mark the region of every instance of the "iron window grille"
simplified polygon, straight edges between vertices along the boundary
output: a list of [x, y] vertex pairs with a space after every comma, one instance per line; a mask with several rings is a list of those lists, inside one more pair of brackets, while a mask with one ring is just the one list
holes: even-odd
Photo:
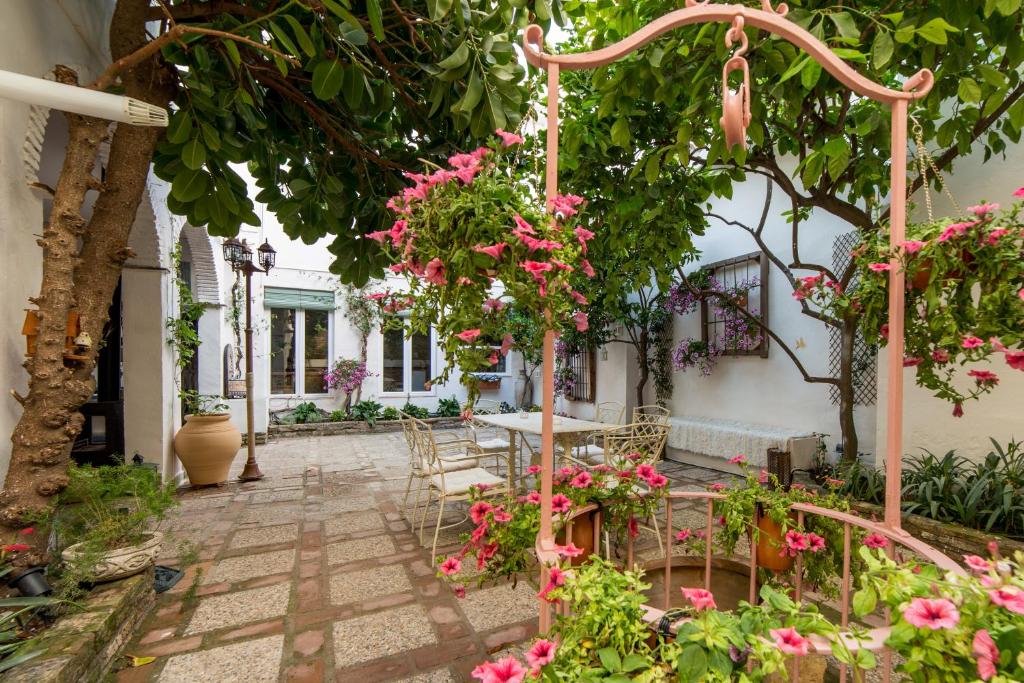
[[[738, 295], [743, 308], [766, 327], [768, 326], [769, 284], [769, 266], [767, 257], [761, 252], [755, 252], [708, 264], [701, 269], [713, 280], [704, 288], [722, 290]], [[758, 356], [767, 359], [769, 350], [769, 338], [760, 327], [741, 314], [717, 303], [720, 297], [703, 297], [700, 304], [702, 340], [708, 347], [720, 350], [723, 356]]]

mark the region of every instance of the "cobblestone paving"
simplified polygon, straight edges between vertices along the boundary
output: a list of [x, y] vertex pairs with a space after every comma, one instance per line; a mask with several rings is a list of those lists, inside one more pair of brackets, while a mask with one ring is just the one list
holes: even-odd
[[[118, 683], [142, 682], [177, 683], [348, 682], [357, 683], [470, 681], [469, 672], [481, 661], [532, 636], [536, 631], [536, 588], [526, 577], [514, 591], [509, 584], [470, 590], [466, 599], [460, 600], [436, 577], [430, 563], [430, 532], [423, 548], [402, 508], [408, 452], [400, 432], [279, 440], [257, 448], [264, 480], [182, 492], [180, 507], [160, 527], [167, 535], [160, 563], [174, 566], [191, 548], [197, 559], [177, 586], [157, 599], [156, 606], [125, 651], [139, 657], [155, 656], [154, 663], [116, 673]], [[661, 469], [671, 478], [673, 488], [702, 487], [722, 474], [667, 462]], [[452, 548], [467, 523], [442, 533], [442, 545]], [[464, 504], [445, 514], [445, 522], [459, 522], [465, 515]], [[236, 476], [244, 460], [244, 450], [236, 460]], [[702, 513], [694, 510], [690, 516], [699, 525]], [[434, 505], [428, 519], [432, 523], [437, 513]]]

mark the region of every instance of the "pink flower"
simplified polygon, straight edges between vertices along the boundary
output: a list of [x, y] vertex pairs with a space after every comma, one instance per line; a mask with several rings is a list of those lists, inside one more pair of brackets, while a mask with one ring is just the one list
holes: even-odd
[[[513, 234], [527, 246], [529, 252], [531, 253], [539, 249], [549, 251], [562, 248], [563, 245], [561, 243], [546, 239], [539, 239], [534, 237], [522, 230], [512, 230]], [[565, 269], [569, 267], [561, 264]]]
[[827, 477], [825, 481], [828, 486], [835, 488], [841, 487], [845, 485], [845, 480], [835, 478]]
[[958, 418], [963, 416], [964, 413], [962, 404], [963, 403], [959, 401], [955, 403], [952, 413], [953, 416]]
[[977, 658], [977, 667], [979, 676], [984, 682], [995, 676], [997, 672], [996, 665], [1000, 658], [1000, 654], [998, 649], [990, 635], [986, 629], [981, 629], [976, 632], [972, 641], [972, 649], [973, 653]]
[[1012, 195], [1019, 198], [1024, 198], [1024, 185], [1013, 192]]
[[769, 481], [769, 474], [766, 470], [762, 469], [759, 474], [758, 479], [759, 484], [767, 484]]
[[529, 474], [539, 474], [542, 470], [541, 465], [534, 464], [527, 467], [526, 472]]
[[377, 241], [382, 244], [391, 237], [391, 232], [387, 230], [382, 230], [378, 231], [372, 232], [366, 234], [365, 236], [370, 239]]
[[570, 295], [579, 305], [584, 306], [588, 304], [588, 300], [582, 294], [575, 290], [571, 290]]
[[979, 574], [988, 572], [991, 568], [991, 562], [977, 555], [963, 555], [964, 561], [971, 570]]
[[426, 264], [424, 271], [424, 278], [429, 282], [439, 285], [446, 285], [445, 270], [443, 263], [440, 259], [436, 257]]
[[1003, 228], [997, 228], [990, 231], [987, 236], [986, 241], [989, 245], [993, 246], [997, 245], [1000, 238], [1010, 233], [1010, 230]]
[[965, 336], [962, 341], [962, 347], [966, 349], [971, 349], [980, 347], [984, 345], [984, 341], [976, 336]]
[[816, 553], [826, 548], [826, 540], [821, 536], [814, 533], [807, 533], [807, 540], [809, 545], [809, 549], [812, 553]]
[[880, 534], [876, 533], [872, 533], [864, 538], [864, 545], [872, 549], [880, 549], [888, 546], [888, 540]]
[[577, 332], [585, 332], [589, 327], [589, 322], [587, 314], [582, 311], [576, 311], [572, 317], [574, 321]]
[[485, 501], [477, 501], [471, 506], [469, 511], [471, 518], [474, 523], [479, 525], [485, 522], [487, 512], [493, 511], [493, 506]]
[[809, 541], [807, 536], [795, 530], [791, 530], [786, 533], [785, 538], [786, 548], [789, 554], [794, 556], [798, 553], [807, 550], [810, 546]]
[[588, 247], [587, 242], [594, 237], [594, 233], [580, 226], [578, 226], [573, 230], [581, 246], [582, 255], [587, 255]]
[[495, 132], [501, 139], [503, 147], [508, 147], [516, 144], [520, 144], [524, 142], [523, 138], [515, 133], [507, 132], [500, 128], [497, 128]]
[[516, 213], [513, 218], [519, 230], [528, 234], [535, 235], [536, 231], [534, 230], [532, 225], [527, 222], [520, 214]]
[[459, 339], [464, 342], [468, 343], [473, 342], [476, 338], [480, 336], [481, 330], [477, 328], [473, 329], [465, 330], [455, 335]]
[[903, 367], [913, 367], [919, 365], [923, 362], [923, 359], [919, 357], [913, 357], [905, 356], [903, 362]]
[[31, 546], [26, 544], [21, 543], [12, 544], [3, 546], [2, 550], [5, 552], [17, 552], [27, 550], [31, 548]]
[[583, 198], [573, 195], [556, 195], [549, 203], [552, 212], [564, 218], [572, 216], [578, 213], [576, 207], [584, 203]]
[[744, 454], [740, 454], [733, 457], [728, 460], [728, 464], [739, 464], [745, 462], [746, 458]]
[[580, 259], [580, 267], [587, 276], [593, 278], [596, 274], [592, 266], [587, 259]]
[[493, 663], [486, 662], [478, 666], [471, 672], [471, 676], [479, 680], [483, 683], [522, 683], [528, 671], [514, 656], [508, 656]]
[[635, 472], [638, 477], [645, 480], [658, 473], [652, 465], [647, 463], [636, 465]]
[[551, 663], [554, 660], [557, 646], [555, 642], [545, 639], [538, 639], [525, 654], [526, 659], [532, 670], [536, 674], [544, 666]]
[[487, 254], [496, 260], [500, 260], [502, 251], [508, 246], [506, 242], [501, 242], [488, 246], [477, 245], [472, 248], [475, 252]]
[[972, 370], [967, 373], [970, 377], [974, 377], [977, 385], [981, 387], [993, 387], [999, 383], [999, 378], [995, 373], [985, 370]]
[[1000, 206], [998, 203], [983, 203], [975, 206], [967, 207], [967, 211], [980, 217], [984, 217], [991, 213], [999, 210]]
[[551, 263], [527, 260], [520, 264], [521, 267], [536, 278], [541, 273], [550, 271], [554, 268]]
[[20, 535], [28, 535], [34, 533], [34, 528], [32, 527], [28, 527], [18, 531], [19, 536]]
[[446, 576], [451, 576], [460, 572], [462, 567], [460, 559], [453, 556], [446, 559], [440, 566], [440, 571]]
[[887, 263], [872, 263], [868, 265], [868, 268], [874, 272], [879, 273], [892, 270], [891, 264]]
[[906, 253], [911, 254], [916, 253], [922, 249], [927, 243], [923, 241], [913, 240], [909, 240], [901, 243], [901, 247], [902, 246]]
[[501, 300], [493, 298], [488, 298], [482, 303], [483, 310], [488, 313], [499, 312], [504, 308], [505, 304]]
[[713, 594], [705, 589], [695, 588], [688, 588], [684, 587], [681, 589], [685, 598], [690, 601], [696, 610], [701, 611], [707, 609], [717, 609]]
[[550, 602], [554, 600], [548, 600], [548, 595], [555, 589], [564, 585], [566, 577], [565, 572], [557, 566], [551, 566], [548, 573], [549, 579], [547, 584], [542, 590], [538, 592], [538, 596]]
[[909, 606], [904, 609], [902, 613], [905, 620], [912, 625], [918, 628], [927, 628], [931, 630], [940, 630], [953, 628], [959, 623], [960, 615], [956, 607], [950, 600], [943, 598], [932, 599], [919, 597], [912, 600]]
[[552, 511], [556, 513], [566, 513], [570, 511], [572, 506], [571, 500], [563, 494], [557, 494], [552, 497]]
[[930, 353], [932, 359], [936, 362], [942, 364], [948, 362], [950, 358], [950, 354], [946, 351], [942, 349], [936, 349]]
[[639, 535], [639, 527], [637, 521], [635, 517], [631, 516], [628, 521], [627, 525], [627, 529], [630, 537], [635, 538]]
[[690, 528], [686, 528], [679, 531], [675, 536], [676, 542], [684, 542], [688, 540], [692, 535], [692, 531]]
[[719, 482], [711, 483], [708, 488], [712, 491], [719, 492], [725, 489], [726, 487], [725, 485]]
[[667, 485], [668, 481], [667, 477], [660, 474], [656, 474], [646, 479], [646, 483], [653, 488], [662, 488]]
[[593, 477], [587, 472], [582, 472], [578, 474], [571, 480], [570, 485], [574, 488], [582, 489], [590, 486], [593, 482]]
[[784, 653], [790, 655], [803, 656], [809, 654], [810, 641], [799, 634], [795, 628], [790, 627], [788, 628], [772, 629], [769, 633], [774, 639], [776, 647]]
[[514, 344], [514, 339], [511, 334], [507, 334], [503, 337], [500, 349], [500, 353], [503, 355], [507, 355], [513, 346]]
[[535, 504], [539, 505], [541, 501], [541, 494], [536, 491], [532, 491], [525, 496], [525, 502], [529, 504]]
[[993, 603], [1010, 611], [1017, 614], [1024, 614], [1024, 592], [1017, 588], [1012, 586], [1006, 586], [1004, 587], [995, 589], [988, 591], [988, 595]]
[[465, 276], [460, 276], [456, 281], [457, 284], [462, 285], [472, 285], [473, 281], [469, 278]]
[[456, 597], [461, 599], [465, 598], [466, 594], [466, 590], [465, 585], [461, 584], [457, 584], [452, 586], [452, 590]]
[[471, 543], [475, 545], [479, 544], [485, 537], [489, 528], [487, 521], [481, 521], [471, 534]]
[[880, 328], [879, 332], [881, 337], [888, 340], [889, 334], [889, 323], [884, 323]]
[[584, 550], [575, 546], [571, 541], [568, 545], [556, 545], [555, 548], [556, 552], [563, 558], [574, 558], [583, 554]]
[[1024, 371], [1024, 350], [1008, 350], [1003, 352], [1007, 364], [1013, 369]]

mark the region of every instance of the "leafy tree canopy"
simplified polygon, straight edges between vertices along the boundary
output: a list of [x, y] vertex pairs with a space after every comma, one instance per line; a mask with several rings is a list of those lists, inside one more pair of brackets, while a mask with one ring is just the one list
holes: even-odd
[[235, 235], [243, 224], [259, 224], [244, 181], [231, 165], [246, 163], [261, 192], [255, 197], [277, 215], [288, 235], [309, 243], [332, 235], [333, 270], [346, 282], [362, 285], [387, 263], [377, 244], [358, 236], [381, 228], [386, 219], [383, 202], [403, 185], [400, 169], [417, 167], [416, 158], [444, 156], [468, 141], [518, 124], [526, 107], [524, 72], [513, 47], [519, 29], [534, 20], [545, 25], [562, 18], [560, 0], [261, 0], [197, 2], [182, 0], [151, 9], [151, 19], [162, 22], [161, 46], [164, 59], [171, 64], [174, 112], [164, 140], [154, 158], [156, 175], [172, 183], [168, 208], [216, 235]]

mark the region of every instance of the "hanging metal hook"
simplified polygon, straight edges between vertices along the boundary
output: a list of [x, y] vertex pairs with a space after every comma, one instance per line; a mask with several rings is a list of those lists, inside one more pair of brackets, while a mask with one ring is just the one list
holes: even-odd
[[[741, 45], [723, 67], [722, 86], [723, 110], [720, 124], [724, 132], [727, 146], [731, 149], [735, 145], [740, 145], [742, 149], [746, 149], [746, 130], [752, 119], [750, 108], [750, 84], [749, 67], [744, 55], [749, 48], [749, 42], [744, 30], [745, 21], [742, 15], [737, 15], [725, 35], [725, 43], [730, 49], [737, 40]], [[736, 91], [731, 90], [729, 86], [729, 73], [742, 69], [743, 79]]]

